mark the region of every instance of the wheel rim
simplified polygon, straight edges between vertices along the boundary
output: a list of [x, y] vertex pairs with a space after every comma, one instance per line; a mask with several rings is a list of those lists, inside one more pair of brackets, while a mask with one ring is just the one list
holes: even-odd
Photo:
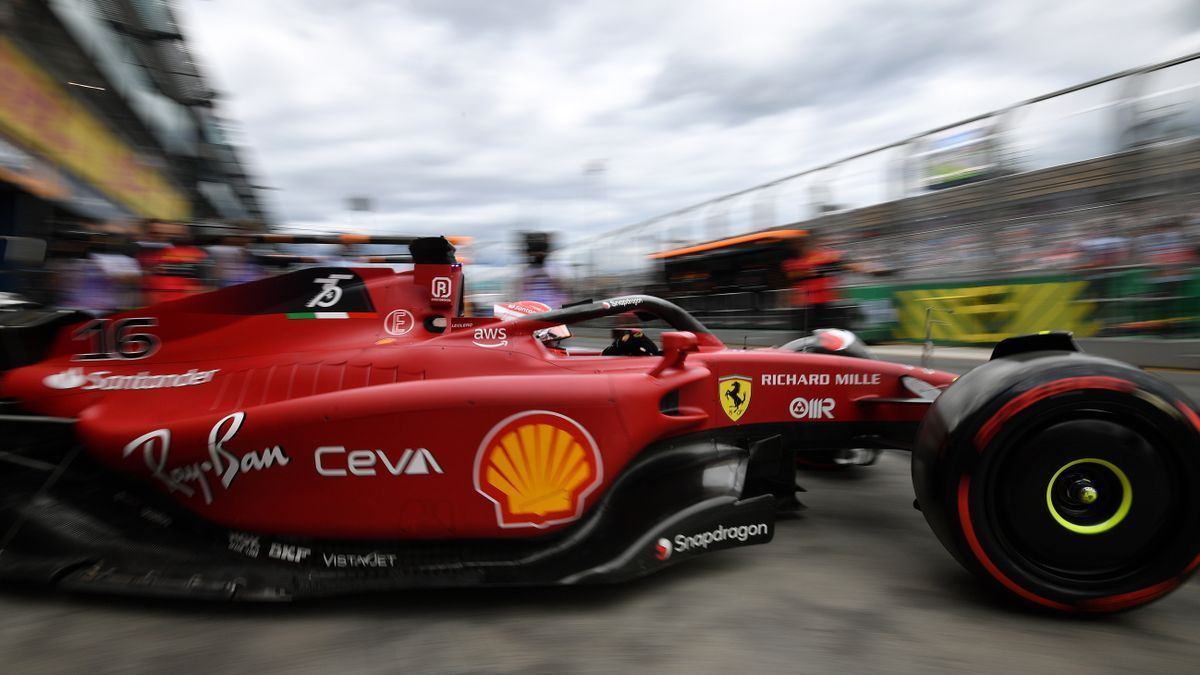
[[1093, 410], [1087, 413], [1041, 420], [1026, 434], [1014, 440], [986, 490], [998, 541], [1011, 561], [1034, 576], [1066, 583], [1106, 584], [1125, 577], [1153, 560], [1179, 515], [1177, 477], [1154, 449], [1158, 440], [1152, 429], [1130, 423], [1130, 419]]
[[1069, 462], [1058, 469], [1047, 484], [1046, 493], [1046, 504], [1051, 515], [1059, 525], [1072, 532], [1085, 535], [1103, 534], [1120, 524], [1130, 512], [1133, 500], [1133, 489], [1127, 474], [1115, 464], [1100, 458], [1084, 458]]

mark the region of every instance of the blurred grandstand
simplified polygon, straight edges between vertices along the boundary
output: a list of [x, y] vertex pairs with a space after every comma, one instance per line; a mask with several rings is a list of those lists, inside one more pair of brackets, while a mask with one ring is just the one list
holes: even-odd
[[[169, 1], [123, 0], [8, 0], [0, 3], [0, 236], [48, 240], [51, 258], [77, 260], [96, 254], [97, 247], [84, 242], [98, 238], [107, 242], [100, 246], [115, 255], [134, 241], [151, 238], [147, 226], [151, 220], [194, 223], [193, 233], [201, 234], [209, 223], [224, 232], [265, 230], [271, 221], [240, 150], [226, 138], [231, 122], [222, 115], [218, 96], [199, 69]], [[42, 301], [55, 301], [52, 281], [6, 265], [0, 290], [16, 290]]]
[[[231, 121], [221, 115], [218, 95], [202, 75], [176, 19], [172, 2], [136, 0], [11, 0], [0, 14], [0, 125], [4, 182], [70, 216], [112, 220], [124, 217], [148, 217], [178, 220], [216, 218], [269, 222], [240, 152], [226, 137]], [[8, 189], [2, 202], [11, 213], [14, 197]]]
[[772, 233], [799, 230], [843, 256], [839, 282], [842, 301], [853, 309], [848, 324], [874, 339], [922, 339], [929, 307], [937, 314], [932, 336], [946, 342], [991, 343], [1007, 335], [1046, 328], [1070, 329], [1082, 336], [1144, 335], [1200, 338], [1200, 53], [1116, 74], [1032, 99], [839, 161], [576, 242], [555, 253], [581, 296], [648, 290], [666, 295], [717, 327], [787, 327], [798, 310], [784, 270], [790, 237]]

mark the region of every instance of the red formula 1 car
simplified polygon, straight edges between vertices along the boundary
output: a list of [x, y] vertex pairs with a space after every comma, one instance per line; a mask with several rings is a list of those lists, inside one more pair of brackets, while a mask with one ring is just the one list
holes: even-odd
[[[317, 267], [95, 320], [55, 312], [14, 312], [5, 319], [6, 446], [0, 456], [0, 579], [98, 591], [243, 599], [277, 599], [419, 586], [592, 583], [632, 579], [703, 552], [770, 541], [777, 510], [794, 502], [796, 457], [841, 448], [915, 448], [913, 471], [920, 507], [942, 542], [965, 566], [1026, 601], [1058, 610], [1111, 611], [1146, 603], [1174, 589], [1200, 562], [1199, 421], [1193, 405], [1169, 386], [1132, 367], [1074, 352], [1069, 336], [1052, 334], [1005, 340], [989, 363], [963, 377], [870, 359], [844, 334], [820, 335], [775, 349], [730, 350], [680, 307], [649, 296], [627, 296], [503, 320], [460, 317], [463, 278], [450, 246], [441, 238], [412, 241], [413, 271]], [[671, 326], [656, 346], [585, 354], [545, 344], [546, 329], [631, 311], [656, 316]]]

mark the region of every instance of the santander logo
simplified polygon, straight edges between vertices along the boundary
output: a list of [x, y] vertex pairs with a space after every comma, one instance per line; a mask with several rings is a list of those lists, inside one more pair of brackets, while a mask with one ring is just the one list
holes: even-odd
[[43, 383], [46, 387], [54, 389], [72, 389], [84, 385], [88, 379], [84, 376], [82, 368], [71, 368], [62, 372], [50, 375], [43, 379]]
[[87, 391], [98, 390], [108, 391], [129, 390], [148, 390], [187, 387], [205, 384], [212, 381], [219, 369], [205, 370], [191, 369], [183, 373], [152, 374], [148, 371], [143, 371], [133, 374], [113, 374], [109, 371], [94, 371], [90, 373], [84, 373], [82, 368], [76, 367], [43, 378], [43, 384], [49, 388], [62, 390], [80, 388]]

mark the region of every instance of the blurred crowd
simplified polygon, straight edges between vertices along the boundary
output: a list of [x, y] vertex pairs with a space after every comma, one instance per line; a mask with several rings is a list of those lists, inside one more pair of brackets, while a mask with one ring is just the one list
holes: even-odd
[[1164, 269], [1182, 269], [1200, 264], [1200, 204], [1184, 210], [1184, 215], [1176, 215], [1179, 210], [1145, 204], [1128, 207], [1100, 207], [1052, 212], [1030, 212], [999, 221], [989, 220], [980, 222], [946, 219], [907, 224], [904, 232], [863, 232], [830, 237], [830, 245], [843, 251], [855, 262], [846, 283], [870, 283], [872, 277], [891, 276], [906, 279], [932, 279], [969, 276], [1050, 273], [1093, 270], [1125, 266], [1149, 266]]
[[233, 227], [222, 233], [206, 235], [203, 246], [188, 223], [151, 220], [130, 223], [86, 223], [81, 227], [64, 232], [51, 243], [45, 267], [48, 282], [43, 288], [51, 294], [46, 300], [57, 306], [99, 314], [177, 299], [189, 295], [257, 279], [268, 273], [246, 246], [248, 238]]
[[[737, 291], [779, 292], [779, 304], [804, 309], [804, 323], [839, 324], [845, 286], [949, 278], [985, 278], [1048, 273], [1099, 274], [1109, 270], [1132, 267], [1147, 268], [1162, 288], [1193, 280], [1200, 265], [1200, 204], [1182, 216], [1168, 214], [1145, 203], [1132, 208], [1110, 207], [1023, 214], [998, 224], [930, 222], [874, 231], [836, 232], [797, 240], [780, 273], [757, 275], [743, 269], [737, 276], [739, 289], [710, 289], [710, 293]], [[87, 223], [60, 230], [50, 245], [46, 263], [36, 283], [35, 300], [99, 314], [161, 302], [260, 278], [281, 262], [251, 247], [246, 226], [198, 227], [180, 222], [145, 220], [121, 223]], [[552, 241], [546, 233], [523, 233], [525, 260], [498, 301], [536, 300], [553, 307], [579, 299], [580, 288], [555, 265]], [[292, 255], [288, 262], [333, 265], [357, 264], [351, 251], [343, 247], [332, 255], [302, 260]], [[646, 291], [672, 297], [670, 289], [653, 285], [620, 291]]]

